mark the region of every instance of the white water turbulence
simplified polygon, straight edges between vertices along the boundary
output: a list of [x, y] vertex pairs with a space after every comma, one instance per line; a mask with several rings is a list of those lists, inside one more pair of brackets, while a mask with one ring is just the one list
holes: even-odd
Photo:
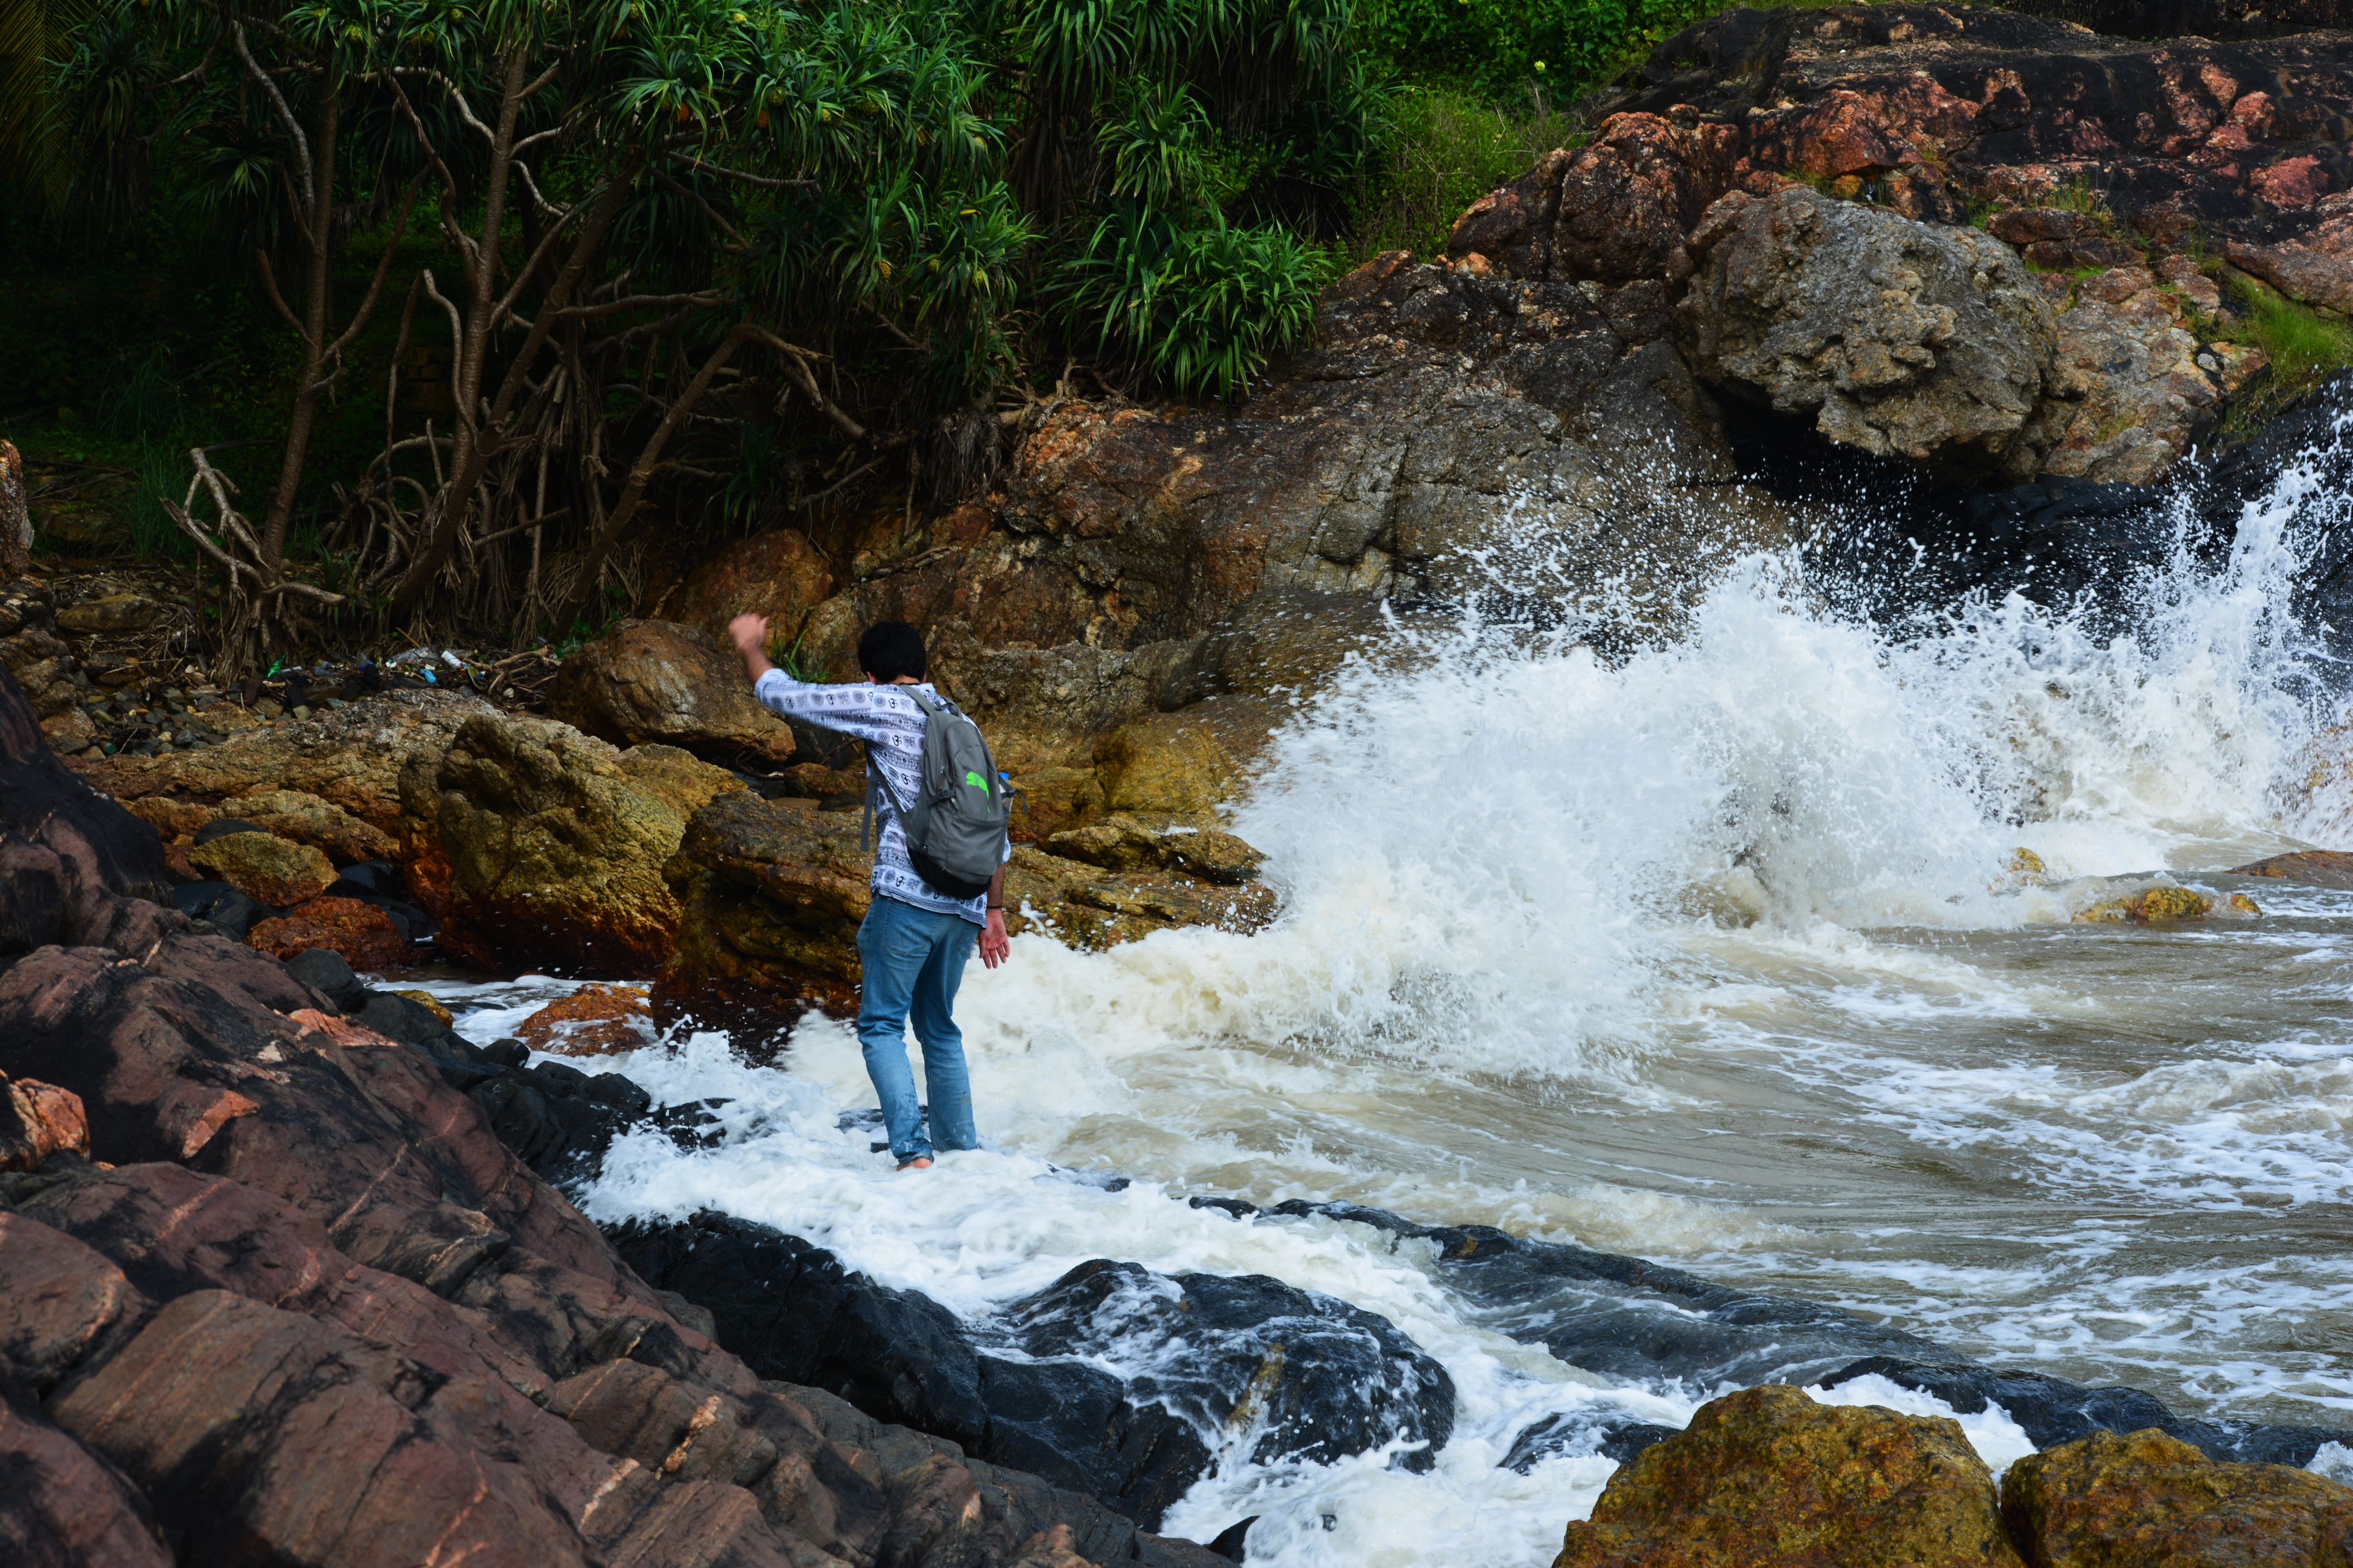
[[[1604, 662], [1577, 635], [1404, 624], [1275, 735], [1237, 831], [1265, 851], [1284, 912], [1257, 936], [1178, 931], [1094, 955], [1024, 936], [1003, 970], [969, 969], [960, 1005], [987, 1147], [903, 1177], [840, 1114], [874, 1101], [848, 1025], [811, 1016], [774, 1069], [745, 1067], [714, 1034], [655, 1045], [612, 1063], [666, 1102], [725, 1096], [723, 1143], [688, 1152], [650, 1131], [624, 1136], [585, 1205], [600, 1222], [718, 1207], [803, 1236], [881, 1281], [981, 1317], [1093, 1257], [1135, 1259], [1157, 1270], [1266, 1274], [1382, 1314], [1447, 1367], [1460, 1393], [1455, 1433], [1425, 1475], [1370, 1454], [1328, 1466], [1223, 1463], [1164, 1526], [1204, 1541], [1250, 1514], [1250, 1562], [1292, 1568], [1523, 1568], [1549, 1562], [1614, 1468], [1591, 1452], [1499, 1468], [1514, 1436], [1547, 1415], [1601, 1406], [1672, 1427], [1723, 1389], [1597, 1376], [1565, 1363], [1454, 1290], [1427, 1244], [1325, 1218], [1229, 1217], [1185, 1195], [1337, 1199], [1655, 1258], [1727, 1284], [1837, 1304], [2001, 1365], [2146, 1389], [2185, 1415], [2353, 1427], [2347, 1190], [2353, 1100], [2353, 895], [2224, 874], [2265, 853], [2345, 843], [2353, 806], [2311, 763], [2339, 715], [2287, 609], [2316, 480], [2295, 472], [2244, 518], [2227, 563], [2148, 574], [2102, 636], [2089, 613], [1986, 595], [1896, 627], [1835, 615], [1789, 560], [1751, 559], [1696, 605], [1678, 639]], [[2091, 903], [2166, 880], [2260, 902], [2263, 915], [2143, 927], [2072, 922]], [[473, 1038], [503, 1035], [544, 984], [455, 994]], [[1970, 1438], [1997, 1469], [2031, 1447], [1999, 1405], [1966, 1418]], [[1935, 1399], [1867, 1379], [1821, 1396], [1941, 1414]], [[1071, 1169], [1132, 1176], [1119, 1192], [1070, 1178]]]

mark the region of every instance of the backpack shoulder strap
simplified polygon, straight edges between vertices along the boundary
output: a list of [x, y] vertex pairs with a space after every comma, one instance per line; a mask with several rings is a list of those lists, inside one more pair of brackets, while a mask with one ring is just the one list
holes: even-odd
[[888, 800], [899, 817], [904, 832], [908, 824], [907, 808], [897, 797], [885, 774], [874, 759], [872, 745], [869, 743], [866, 748], [868, 784], [865, 795], [860, 838], [860, 853], [866, 853], [874, 838], [875, 804], [878, 793]]

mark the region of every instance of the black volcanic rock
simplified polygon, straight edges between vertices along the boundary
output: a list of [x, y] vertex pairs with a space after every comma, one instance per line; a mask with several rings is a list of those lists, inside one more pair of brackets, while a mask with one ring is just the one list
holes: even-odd
[[613, 1242], [646, 1279], [712, 1310], [720, 1339], [765, 1376], [831, 1390], [871, 1415], [952, 1439], [978, 1458], [1028, 1470], [1113, 1507], [1148, 1529], [1215, 1461], [1208, 1439], [1231, 1429], [1256, 1432], [1250, 1457], [1327, 1461], [1398, 1438], [1427, 1446], [1399, 1455], [1405, 1468], [1426, 1469], [1452, 1430], [1454, 1389], [1443, 1369], [1380, 1317], [1263, 1277], [1159, 1276], [1136, 1264], [1092, 1260], [985, 1324], [967, 1324], [934, 1300], [849, 1273], [827, 1251], [765, 1226], [705, 1211], [683, 1225], [633, 1223], [612, 1232]]

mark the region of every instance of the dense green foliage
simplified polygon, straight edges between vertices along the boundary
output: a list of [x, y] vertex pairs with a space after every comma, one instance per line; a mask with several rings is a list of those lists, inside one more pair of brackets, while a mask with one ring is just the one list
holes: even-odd
[[1357, 19], [1368, 48], [1391, 60], [1412, 62], [1416, 75], [1497, 95], [1513, 95], [1531, 80], [1557, 83], [1564, 90], [1606, 77], [1703, 13], [1686, 0], [1365, 0]]
[[1616, 68], [1672, 18], [1654, 0], [1511, 12], [1482, 0], [0, 0], [0, 198], [15, 215], [0, 258], [14, 284], [0, 316], [19, 349], [8, 432], [50, 458], [106, 465], [132, 477], [125, 520], [142, 554], [201, 554], [259, 605], [239, 646], [253, 658], [305, 612], [344, 623], [557, 626], [633, 584], [625, 542], [647, 511], [738, 531], [791, 521], [818, 539], [843, 504], [941, 502], [986, 477], [1021, 408], [1084, 366], [1098, 384], [1143, 395], [1243, 396], [1273, 356], [1306, 339], [1319, 285], [1375, 248], [1437, 249], [1456, 211], [1575, 132], [1546, 94]]

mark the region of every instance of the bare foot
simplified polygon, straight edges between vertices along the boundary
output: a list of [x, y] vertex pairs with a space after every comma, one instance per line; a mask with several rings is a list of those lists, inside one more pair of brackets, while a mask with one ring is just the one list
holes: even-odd
[[932, 1167], [933, 1160], [927, 1156], [920, 1156], [900, 1163], [897, 1167], [898, 1171], [919, 1170], [925, 1170]]

